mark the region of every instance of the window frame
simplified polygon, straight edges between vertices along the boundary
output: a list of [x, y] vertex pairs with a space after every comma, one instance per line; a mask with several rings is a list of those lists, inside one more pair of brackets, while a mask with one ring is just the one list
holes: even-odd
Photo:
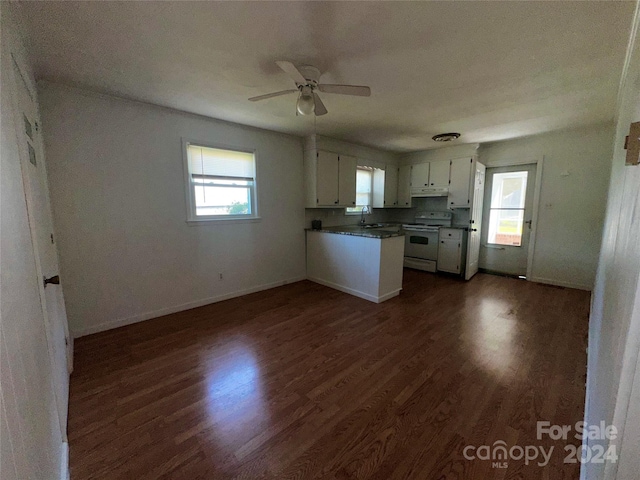
[[[368, 210], [364, 215], [369, 215], [373, 213], [372, 211], [373, 207], [374, 185], [374, 168], [366, 165], [356, 165], [356, 176], [358, 170], [365, 170], [370, 172], [371, 178], [371, 185], [370, 192], [371, 204], [367, 205]], [[362, 215], [362, 207], [355, 206], [355, 207], [345, 207], [345, 216]], [[354, 208], [359, 209], [356, 211], [350, 211], [349, 212], [350, 208]], [[356, 191], [356, 197], [357, 195], [357, 189]]]
[[[260, 219], [258, 207], [258, 170], [259, 170], [258, 153], [256, 149], [241, 146], [203, 141], [190, 138], [182, 137], [182, 144], [183, 166], [185, 193], [187, 214], [187, 224], [192, 225], [200, 225], [213, 222], [234, 223], [243, 223], [259, 221]], [[189, 170], [189, 165], [188, 148], [190, 144], [199, 147], [233, 151], [252, 154], [254, 159], [253, 186], [250, 186], [251, 210], [251, 214], [215, 215], [204, 215], [198, 216], [196, 213], [195, 190], [191, 172]]]
[[[491, 189], [489, 197], [489, 203], [487, 221], [487, 245], [494, 247], [501, 247], [522, 248], [523, 244], [524, 228], [525, 221], [524, 220], [524, 213], [526, 209], [526, 196], [529, 179], [528, 170], [516, 170], [512, 172], [503, 172], [506, 173], [525, 173], [524, 198], [523, 207], [492, 207], [493, 190], [495, 186], [495, 176], [492, 178]], [[522, 217], [522, 227], [520, 233], [520, 245], [501, 243], [495, 243], [490, 241], [490, 231], [491, 215], [492, 211], [520, 211], [523, 213]]]

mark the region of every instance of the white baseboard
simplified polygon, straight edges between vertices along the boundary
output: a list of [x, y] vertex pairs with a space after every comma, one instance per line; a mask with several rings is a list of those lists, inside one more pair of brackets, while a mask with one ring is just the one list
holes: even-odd
[[257, 292], [300, 281], [305, 280], [307, 276], [302, 276], [260, 285], [220, 295], [160, 309], [124, 318], [118, 319], [87, 327], [73, 332], [73, 337], [76, 338], [132, 324], [170, 314], [222, 301]]
[[62, 446], [61, 459], [60, 476], [60, 480], [70, 480], [69, 459], [69, 449], [68, 442], [63, 442]]
[[591, 291], [593, 290], [593, 285], [589, 285], [576, 283], [568, 282], [540, 277], [532, 277], [528, 279], [528, 280], [533, 282], [552, 285], [557, 286], [582, 290]]
[[321, 279], [311, 277], [307, 277], [307, 279], [314, 282], [343, 292], [375, 303], [380, 303], [393, 297], [398, 296], [401, 289], [393, 291], [381, 296], [376, 296], [369, 294], [353, 289]]

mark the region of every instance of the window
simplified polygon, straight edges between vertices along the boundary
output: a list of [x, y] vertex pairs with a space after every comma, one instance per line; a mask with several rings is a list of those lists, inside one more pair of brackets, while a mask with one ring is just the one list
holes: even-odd
[[255, 158], [253, 152], [221, 149], [185, 142], [188, 174], [188, 186], [189, 220], [212, 220], [256, 217], [255, 174]]
[[524, 212], [528, 171], [520, 171], [519, 172], [497, 173], [493, 175], [488, 233], [488, 243], [492, 244], [512, 246], [521, 246], [524, 220]]
[[371, 207], [373, 200], [372, 196], [373, 174], [373, 169], [370, 167], [358, 166], [356, 172], [356, 206], [347, 208], [345, 213], [356, 213], [360, 214], [365, 206]]

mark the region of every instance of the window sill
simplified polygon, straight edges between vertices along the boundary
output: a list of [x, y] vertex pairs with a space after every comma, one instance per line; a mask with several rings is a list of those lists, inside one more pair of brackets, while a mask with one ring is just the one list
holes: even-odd
[[201, 226], [209, 224], [218, 224], [222, 223], [226, 224], [247, 223], [252, 223], [259, 222], [263, 219], [260, 217], [255, 217], [251, 217], [243, 218], [217, 218], [195, 219], [190, 219], [185, 222], [190, 226]]

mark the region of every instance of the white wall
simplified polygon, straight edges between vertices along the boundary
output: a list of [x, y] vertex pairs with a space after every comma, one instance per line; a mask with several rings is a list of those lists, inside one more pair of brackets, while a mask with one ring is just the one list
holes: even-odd
[[66, 478], [65, 454], [52, 385], [52, 368], [48, 351], [45, 325], [40, 302], [34, 254], [31, 241], [13, 111], [12, 99], [16, 94], [14, 83], [12, 54], [24, 72], [29, 72], [25, 80], [34, 95], [35, 91], [29, 66], [11, 12], [10, 2], [0, 2], [1, 53], [0, 82], [1, 103], [0, 200], [0, 298], [0, 436], [0, 477], [4, 480], [33, 478], [38, 479]]
[[573, 130], [563, 131], [483, 145], [479, 149], [479, 161], [490, 167], [503, 162], [538, 159], [544, 157], [539, 209], [531, 280], [540, 282], [591, 290], [594, 284], [605, 212], [612, 148], [613, 126], [607, 124]]
[[[48, 83], [39, 84], [52, 200], [70, 328], [75, 337], [305, 278], [302, 140], [298, 138]], [[257, 149], [257, 186], [260, 221], [239, 223], [216, 222], [194, 226], [187, 224], [181, 137], [229, 146]]]
[[[640, 166], [625, 166], [624, 138], [629, 133], [629, 123], [640, 120], [640, 41], [637, 31], [640, 26], [640, 16], [636, 10], [635, 29], [630, 42], [625, 73], [620, 93], [610, 186], [605, 225], [593, 298], [589, 329], [588, 368], [585, 422], [596, 425], [601, 421], [616, 426], [621, 434], [612, 442], [620, 456], [619, 462], [605, 465], [590, 463], [583, 466], [581, 478], [586, 480], [615, 479], [624, 480], [637, 478], [640, 462], [640, 358]], [[589, 446], [600, 443], [607, 447], [608, 442], [588, 441]]]

